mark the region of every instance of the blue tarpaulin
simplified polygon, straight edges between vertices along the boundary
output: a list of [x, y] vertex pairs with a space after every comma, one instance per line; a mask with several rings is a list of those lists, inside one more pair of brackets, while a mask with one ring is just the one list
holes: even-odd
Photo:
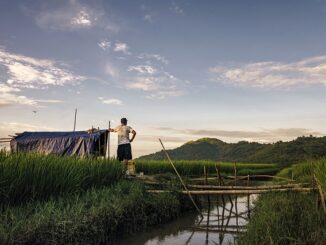
[[25, 132], [12, 139], [10, 143], [11, 150], [14, 152], [22, 152], [30, 151], [42, 153], [47, 154], [53, 153], [59, 155], [67, 155], [88, 156], [94, 154], [99, 154], [99, 149], [105, 150], [104, 144], [106, 143], [107, 131], [105, 130], [100, 130], [99, 132], [89, 133], [86, 131], [64, 132]]

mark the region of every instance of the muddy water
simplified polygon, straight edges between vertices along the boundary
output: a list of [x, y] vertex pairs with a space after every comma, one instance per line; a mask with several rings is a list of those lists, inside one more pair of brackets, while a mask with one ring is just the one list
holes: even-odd
[[224, 196], [211, 196], [209, 202], [207, 196], [200, 197], [200, 201], [203, 207], [202, 210], [204, 217], [202, 220], [199, 214], [187, 214], [180, 218], [170, 223], [156, 227], [152, 231], [139, 233], [117, 241], [117, 244], [130, 245], [135, 244], [139, 245], [144, 244], [148, 245], [165, 244], [177, 245], [186, 244], [198, 245], [203, 244], [229, 244], [234, 242], [238, 234], [245, 231], [245, 227], [248, 222], [252, 208], [257, 197], [257, 195], [250, 195], [249, 200], [247, 196], [240, 196], [236, 197]]

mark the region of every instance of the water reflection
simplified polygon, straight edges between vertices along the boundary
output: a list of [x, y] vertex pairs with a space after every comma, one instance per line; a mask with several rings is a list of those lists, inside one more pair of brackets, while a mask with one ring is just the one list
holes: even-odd
[[117, 240], [117, 244], [147, 244], [145, 245], [168, 244], [178, 245], [185, 244], [193, 245], [202, 244], [228, 244], [233, 243], [239, 233], [244, 232], [247, 224], [250, 217], [250, 213], [253, 208], [253, 203], [257, 197], [257, 195], [244, 196], [218, 196], [205, 196], [199, 197], [203, 207], [202, 211], [204, 216], [203, 218], [196, 214], [188, 214], [168, 224], [159, 226], [149, 232], [145, 232], [135, 235], [130, 236], [126, 239]]

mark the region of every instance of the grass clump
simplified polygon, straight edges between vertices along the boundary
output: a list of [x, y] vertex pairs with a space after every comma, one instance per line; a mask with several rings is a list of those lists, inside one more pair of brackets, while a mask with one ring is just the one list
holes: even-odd
[[143, 185], [132, 181], [121, 181], [112, 187], [97, 190], [93, 189], [68, 197], [62, 197], [55, 199], [50, 198], [47, 202], [36, 201], [28, 203], [22, 206], [7, 207], [0, 213], [0, 244], [14, 244], [18, 243], [31, 244], [107, 244], [112, 242], [116, 237], [142, 230], [156, 224], [166, 222], [178, 216], [184, 205], [176, 194], [171, 193], [153, 194], [147, 193]]
[[92, 158], [61, 157], [53, 155], [42, 155], [33, 153], [7, 154], [1, 151], [0, 156], [0, 205], [7, 204], [16, 204], [27, 201], [34, 200], [45, 200], [51, 197], [77, 193], [92, 188], [96, 188], [110, 185], [122, 178], [123, 172], [122, 166], [116, 161], [111, 161]]
[[323, 244], [326, 240], [326, 231], [325, 227], [326, 223], [326, 217], [321, 210], [317, 209], [315, 203], [315, 194], [286, 193], [266, 194], [258, 199], [253, 217], [249, 222], [248, 229], [244, 236], [240, 238], [239, 244], [277, 244], [281, 245], [296, 244]]

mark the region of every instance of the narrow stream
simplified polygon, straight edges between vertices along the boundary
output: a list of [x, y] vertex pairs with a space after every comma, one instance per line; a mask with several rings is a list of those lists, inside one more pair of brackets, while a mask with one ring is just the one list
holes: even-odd
[[165, 244], [177, 245], [186, 244], [200, 245], [203, 244], [233, 244], [237, 235], [245, 230], [250, 217], [250, 214], [258, 195], [250, 195], [248, 200], [248, 196], [210, 196], [209, 202], [207, 196], [200, 197], [200, 201], [203, 207], [202, 211], [205, 218], [201, 219], [200, 215], [193, 213], [189, 213], [178, 219], [167, 224], [161, 225], [147, 232], [144, 232], [130, 236], [127, 238], [118, 240], [116, 244], [130, 245], [128, 244], [140, 245], [144, 244], [148, 245]]

